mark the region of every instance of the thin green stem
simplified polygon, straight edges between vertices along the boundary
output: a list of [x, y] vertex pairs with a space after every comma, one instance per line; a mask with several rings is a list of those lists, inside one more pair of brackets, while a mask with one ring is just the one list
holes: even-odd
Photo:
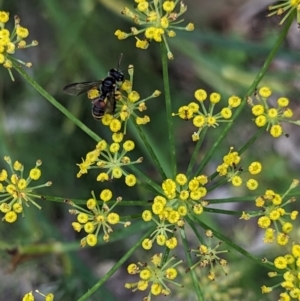
[[131, 118], [132, 123], [135, 128], [137, 131], [145, 146], [157, 169], [163, 179], [166, 179], [167, 177], [161, 165], [159, 160], [150, 144], [149, 143], [145, 135], [140, 126], [137, 125], [135, 121]]
[[196, 223], [195, 225], [187, 215], [186, 220], [187, 222], [193, 231], [195, 235], [201, 244], [205, 244], [205, 241], [203, 237], [199, 232], [199, 231], [196, 227]]
[[150, 191], [155, 194], [163, 194], [162, 188], [155, 182], [153, 181], [143, 173], [137, 168], [133, 165], [131, 165], [127, 167], [129, 168], [129, 169], [134, 172], [134, 173], [137, 177], [137, 184], [142, 187], [143, 187], [149, 191]]
[[88, 300], [89, 297], [94, 293], [111, 277], [126, 261], [134, 252], [141, 244], [144, 239], [150, 235], [153, 230], [152, 228], [151, 230], [147, 232], [144, 236], [142, 236], [138, 242], [134, 245], [132, 247], [115, 265], [111, 268], [111, 270], [106, 273], [105, 276], [100, 279], [93, 287], [88, 290], [88, 292], [81, 296], [77, 301], [81, 301]]
[[237, 197], [221, 199], [206, 199], [209, 203], [210, 204], [216, 204], [227, 203], [244, 202], [252, 202], [254, 201], [256, 197], [254, 196], [246, 196], [244, 197]]
[[190, 175], [194, 166], [198, 156], [199, 156], [199, 151], [204, 139], [208, 128], [205, 128], [201, 133], [200, 138], [197, 142], [195, 147], [190, 161], [188, 166], [187, 173], [187, 177], [190, 178]]
[[[184, 232], [184, 228], [180, 228], [180, 233], [182, 240], [183, 245], [186, 258], [187, 262], [189, 267], [193, 266], [192, 265], [191, 253], [189, 251], [190, 247], [189, 247], [185, 231]], [[189, 273], [191, 276], [197, 298], [198, 301], [204, 301], [204, 297], [200, 287], [199, 284], [199, 280], [193, 269], [192, 268], [189, 272]]]
[[[262, 67], [252, 83], [243, 99], [242, 103], [237, 109], [234, 114], [232, 120], [233, 121], [240, 115], [243, 109], [247, 103], [247, 99], [249, 95], [252, 95], [255, 90], [267, 71], [277, 52], [282, 44], [294, 19], [292, 14], [289, 19], [286, 21], [285, 25], [280, 34], [274, 46], [265, 61]], [[226, 137], [228, 132], [234, 123], [234, 122], [230, 122], [232, 123], [228, 123], [217, 140], [213, 145], [202, 161], [195, 174], [199, 174], [210, 160], [212, 156], [216, 150], [219, 146], [224, 137]]]
[[238, 211], [228, 210], [212, 208], [204, 208], [205, 213], [206, 212], [219, 214], [230, 215], [234, 215], [241, 216], [243, 212], [244, 211]]
[[38, 92], [54, 106], [66, 116], [83, 131], [97, 142], [101, 140], [102, 140], [98, 135], [89, 129], [89, 128], [73, 115], [63, 106], [54, 98], [46, 91], [34, 80], [20, 67], [17, 63], [13, 62], [13, 66], [26, 81]]
[[167, 52], [166, 47], [164, 43], [160, 43], [161, 45], [162, 65], [163, 79], [164, 89], [166, 108], [168, 131], [169, 147], [171, 164], [173, 176], [174, 178], [177, 173], [176, 152], [175, 147], [174, 130], [172, 112], [171, 98], [169, 82], [168, 67], [168, 63]]
[[238, 154], [240, 155], [246, 150], [260, 137], [265, 130], [265, 127], [264, 127], [260, 129], [253, 135], [253, 136], [250, 140], [245, 143], [245, 145], [238, 150]]

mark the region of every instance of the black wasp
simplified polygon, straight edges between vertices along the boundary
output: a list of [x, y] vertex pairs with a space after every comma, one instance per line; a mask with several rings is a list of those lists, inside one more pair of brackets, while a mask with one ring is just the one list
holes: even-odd
[[92, 100], [92, 116], [97, 120], [101, 119], [105, 113], [114, 113], [116, 105], [116, 95], [117, 87], [121, 85], [124, 81], [124, 77], [123, 73], [119, 69], [122, 57], [122, 53], [118, 63], [118, 67], [110, 70], [107, 77], [102, 80], [74, 83], [64, 86], [63, 90], [65, 93], [73, 96], [77, 96], [92, 89], [96, 89], [99, 91], [100, 95]]

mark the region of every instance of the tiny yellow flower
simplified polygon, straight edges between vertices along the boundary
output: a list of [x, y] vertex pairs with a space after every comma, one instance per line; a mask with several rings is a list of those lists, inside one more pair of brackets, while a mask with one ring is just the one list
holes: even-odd
[[223, 108], [221, 111], [221, 116], [225, 119], [230, 119], [232, 117], [232, 113], [231, 109], [227, 108]]
[[0, 22], [2, 23], [6, 23], [9, 19], [9, 14], [8, 12], [0, 11]]
[[95, 228], [95, 226], [93, 222], [88, 222], [84, 224], [84, 229], [86, 233], [90, 233], [94, 232]]
[[176, 237], [173, 237], [169, 239], [166, 241], [166, 246], [170, 249], [174, 249], [177, 245], [178, 243]]
[[194, 95], [196, 99], [200, 102], [203, 102], [205, 99], [206, 101], [207, 95], [206, 91], [202, 89], [197, 89], [199, 90], [196, 90]]
[[237, 97], [239, 96], [234, 96], [234, 95], [230, 97], [229, 96], [228, 103], [232, 108], [238, 107], [241, 103], [241, 98]]
[[90, 246], [95, 246], [97, 243], [97, 236], [94, 234], [91, 233], [87, 235], [86, 239], [86, 243]]
[[186, 184], [187, 182], [187, 178], [185, 174], [178, 174], [175, 179], [178, 184], [182, 186]]
[[252, 108], [252, 114], [256, 116], [262, 115], [264, 113], [264, 109], [263, 105], [259, 105], [261, 104], [257, 105], [254, 105]]
[[289, 104], [289, 99], [285, 97], [282, 97], [278, 98], [277, 102], [280, 107], [287, 107]]
[[120, 220], [120, 216], [116, 213], [111, 212], [111, 213], [108, 214], [107, 219], [108, 222], [113, 225], [116, 224], [118, 224]]
[[109, 122], [109, 127], [111, 131], [115, 133], [120, 131], [121, 127], [121, 122], [117, 119], [112, 119], [110, 123]]
[[17, 216], [16, 212], [12, 211], [10, 211], [6, 213], [3, 219], [4, 220], [9, 223], [12, 223], [16, 221], [17, 220]]
[[165, 1], [163, 4], [163, 9], [168, 13], [172, 12], [174, 10], [175, 6], [175, 2], [173, 1]]
[[262, 169], [262, 166], [260, 162], [253, 162], [249, 165], [248, 170], [251, 173], [249, 174], [255, 175], [260, 173]]
[[128, 175], [125, 177], [125, 182], [127, 186], [131, 187], [135, 185], [137, 181], [136, 177], [132, 174]]
[[267, 120], [266, 116], [262, 115], [260, 115], [255, 118], [255, 122], [258, 127], [262, 127], [266, 125], [267, 121]]
[[87, 208], [91, 210], [95, 208], [97, 204], [96, 200], [92, 198], [91, 197], [88, 201], [87, 199], [86, 205], [87, 203]]
[[210, 102], [214, 104], [218, 103], [221, 99], [221, 95], [219, 93], [213, 92], [215, 93], [211, 93], [210, 98]]
[[[200, 128], [204, 126], [206, 122], [206, 118], [205, 117], [201, 115], [198, 115], [193, 118], [193, 123], [196, 127]], [[199, 136], [200, 135], [196, 134], [198, 137], [199, 139]]]
[[142, 243], [142, 247], [146, 250], [150, 250], [152, 247], [152, 241], [149, 239], [145, 239]]
[[279, 269], [285, 269], [287, 266], [287, 262], [286, 258], [282, 257], [284, 256], [278, 256], [280, 257], [275, 258], [274, 263], [275, 267]]
[[271, 221], [270, 218], [266, 216], [263, 216], [258, 219], [258, 223], [259, 227], [264, 228], [262, 229], [266, 229], [271, 225]]
[[258, 182], [254, 179], [249, 179], [246, 183], [247, 188], [250, 190], [256, 190], [258, 187]]
[[242, 182], [242, 180], [240, 176], [234, 176], [231, 180], [232, 184], [237, 187], [240, 186], [241, 186]]
[[148, 222], [152, 220], [152, 214], [150, 210], [144, 210], [142, 214], [142, 219], [146, 222]]
[[88, 221], [88, 214], [84, 213], [80, 213], [77, 215], [77, 219], [79, 223], [84, 224]]
[[105, 189], [101, 191], [100, 195], [100, 199], [104, 201], [105, 202], [110, 201], [112, 197], [112, 193], [111, 190], [107, 189]]
[[34, 168], [30, 170], [30, 175], [29, 173], [30, 178], [34, 180], [38, 180], [41, 176], [41, 170], [37, 168]]
[[268, 87], [263, 86], [265, 87], [261, 87], [258, 92], [260, 96], [265, 97], [263, 98], [268, 98], [272, 93], [271, 89]]
[[281, 126], [277, 124], [278, 125], [273, 125], [270, 130], [270, 134], [274, 137], [276, 138], [282, 135], [283, 131]]
[[23, 39], [27, 37], [28, 37], [29, 33], [28, 29], [21, 26], [19, 26], [16, 28], [16, 32], [17, 36]]
[[[34, 301], [34, 297], [32, 293], [33, 292], [28, 292], [30, 293], [25, 294], [22, 300], [23, 301]], [[1, 11], [0, 13], [0, 22], [1, 20]]]
[[126, 152], [132, 151], [135, 147], [135, 143], [131, 140], [126, 140], [128, 141], [124, 142], [123, 146], [124, 150], [128, 151]]

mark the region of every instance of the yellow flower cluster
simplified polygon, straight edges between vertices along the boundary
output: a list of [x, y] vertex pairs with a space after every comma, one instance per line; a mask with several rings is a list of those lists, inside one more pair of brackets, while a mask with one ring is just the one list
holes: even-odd
[[[241, 270], [237, 262], [230, 270], [230, 272], [225, 275], [218, 275], [218, 280], [214, 282], [207, 278], [207, 273], [202, 269], [193, 269], [193, 273], [198, 281], [201, 288], [202, 295], [204, 300], [218, 301], [221, 300], [225, 301], [234, 300], [255, 300], [254, 294], [251, 288], [247, 288], [241, 285], [240, 280], [242, 276]], [[180, 266], [179, 265], [178, 269], [178, 276], [181, 280], [181, 283], [185, 286], [182, 288], [175, 288], [176, 292], [173, 292], [177, 300], [197, 300], [197, 297], [192, 277], [189, 275], [184, 267]], [[226, 270], [229, 271], [228, 267]]]
[[262, 286], [262, 293], [270, 293], [275, 287], [281, 286], [285, 291], [280, 294], [280, 300], [285, 301], [296, 300], [300, 300], [300, 287], [299, 283], [300, 267], [300, 245], [295, 243], [294, 243], [291, 249], [291, 252], [286, 254], [283, 256], [279, 256], [274, 259], [274, 266], [278, 269], [282, 271], [282, 274], [278, 274], [275, 272], [270, 272], [268, 276], [274, 278], [278, 279], [280, 275], [284, 280], [271, 287]]
[[[194, 24], [190, 23], [184, 27], [177, 25], [184, 20], [179, 18], [186, 12], [187, 6], [181, 1], [167, 1], [157, 0], [153, 1], [141, 0], [134, 0], [137, 2], [136, 13], [132, 12], [129, 8], [125, 7], [122, 12], [122, 14], [131, 19], [134, 23], [143, 27], [141, 30], [134, 27], [131, 28], [131, 33], [126, 33], [120, 30], [116, 30], [115, 34], [119, 40], [127, 39], [127, 37], [134, 36], [144, 33], [144, 39], [142, 40], [136, 37], [136, 47], [142, 49], [147, 49], [151, 41], [162, 42], [165, 44], [167, 51], [167, 55], [169, 59], [173, 59], [173, 55], [170, 50], [167, 40], [167, 38], [172, 38], [176, 36], [176, 32], [173, 30], [183, 30], [190, 31], [194, 30]], [[175, 11], [179, 7], [179, 11]]]
[[145, 103], [150, 99], [157, 97], [162, 93], [157, 90], [153, 92], [153, 94], [148, 97], [144, 99], [140, 99], [140, 94], [136, 91], [132, 90], [133, 84], [133, 72], [134, 70], [132, 65], [129, 65], [128, 71], [130, 76], [130, 80], [125, 80], [122, 84], [119, 91], [116, 92], [116, 107], [114, 115], [109, 114], [105, 114], [102, 119], [102, 123], [106, 126], [108, 126], [113, 133], [117, 133], [121, 131], [123, 121], [124, 123], [123, 133], [126, 134], [127, 123], [132, 117], [138, 125], [144, 125], [150, 122], [150, 117], [146, 115], [142, 117], [136, 114], [137, 111], [142, 112], [146, 110], [147, 108]]
[[267, 15], [269, 17], [274, 15], [279, 16], [283, 15], [285, 12], [286, 14], [282, 19], [279, 24], [280, 25], [282, 25], [287, 18], [296, 11], [297, 13], [297, 19], [298, 25], [300, 22], [300, 12], [299, 8], [300, 4], [300, 0], [283, 0], [285, 1], [281, 1], [281, 3], [274, 5], [269, 6], [268, 9], [272, 12]]
[[[50, 293], [46, 295], [42, 293], [37, 290], [36, 289], [36, 293], [37, 293], [42, 296], [43, 296], [45, 301], [54, 301], [54, 295], [51, 293]], [[24, 295], [23, 299], [21, 300], [24, 301], [34, 301], [35, 299], [34, 295], [33, 295], [32, 291]]]
[[[187, 105], [183, 106], [178, 109], [178, 113], [173, 113], [172, 116], [178, 115], [181, 119], [187, 120], [192, 119], [193, 121], [193, 125], [199, 130], [192, 135], [192, 141], [198, 141], [201, 131], [206, 127], [216, 127], [220, 125], [218, 123], [231, 122], [232, 113], [232, 109], [237, 107], [241, 104], [241, 100], [238, 96], [233, 96], [229, 97], [228, 102], [228, 106], [224, 107], [220, 112], [214, 115], [213, 111], [216, 104], [221, 101], [221, 95], [215, 92], [211, 93], [209, 97], [210, 105], [208, 111], [205, 106], [204, 102], [207, 98], [207, 94], [205, 90], [199, 89], [195, 91], [194, 95], [196, 99], [200, 104], [192, 102]], [[201, 111], [199, 110], [201, 105]]]
[[34, 200], [34, 198], [42, 199], [42, 196], [35, 194], [33, 191], [40, 188], [50, 186], [52, 185], [52, 182], [48, 182], [45, 184], [34, 186], [29, 187], [30, 182], [38, 180], [41, 176], [41, 171], [38, 167], [42, 164], [41, 160], [38, 160], [35, 167], [31, 169], [27, 178], [24, 178], [23, 171], [24, 173], [24, 166], [18, 161], [12, 162], [10, 157], [6, 156], [5, 155], [4, 159], [8, 164], [10, 168], [11, 176], [5, 168], [0, 171], [0, 211], [6, 215], [1, 219], [9, 223], [14, 223], [17, 219], [17, 214], [21, 213], [24, 217], [24, 204], [28, 207], [30, 202], [38, 208], [41, 209], [41, 208]]
[[142, 299], [145, 300], [150, 301], [152, 296], [163, 295], [165, 296], [170, 295], [171, 291], [167, 284], [168, 282], [176, 285], [182, 287], [180, 284], [175, 282], [174, 280], [177, 276], [178, 273], [176, 267], [183, 262], [181, 260], [176, 262], [172, 264], [170, 263], [176, 259], [175, 257], [171, 257], [168, 261], [164, 263], [162, 253], [154, 255], [151, 259], [151, 263], [144, 263], [138, 262], [137, 264], [133, 263], [128, 266], [127, 270], [130, 275], [137, 275], [138, 273], [140, 279], [136, 282], [128, 283], [125, 284], [125, 288], [129, 289], [133, 292], [138, 291], [144, 291], [151, 287], [147, 296]]
[[166, 179], [162, 184], [162, 189], [165, 196], [155, 196], [152, 206], [152, 211], [146, 209], [141, 216], [146, 223], [151, 221], [157, 225], [156, 230], [151, 234], [151, 238], [145, 239], [142, 244], [143, 248], [148, 250], [151, 249], [154, 241], [159, 245], [168, 247], [170, 249], [174, 249], [177, 245], [177, 240], [172, 233], [175, 226], [183, 227], [184, 223], [184, 217], [192, 214], [200, 215], [203, 211], [203, 207], [207, 205], [207, 202], [202, 199], [206, 196], [207, 191], [204, 186], [208, 181], [207, 176], [201, 175], [190, 180], [183, 174], [178, 174], [175, 179], [175, 181], [171, 179]]
[[77, 175], [78, 179], [82, 175], [87, 173], [89, 169], [105, 169], [106, 171], [99, 173], [97, 177], [97, 181], [103, 182], [114, 178], [117, 179], [121, 178], [124, 174], [125, 178], [125, 183], [130, 187], [136, 185], [136, 177], [132, 174], [127, 173], [124, 167], [142, 162], [142, 158], [132, 162], [128, 156], [126, 156], [128, 152], [132, 151], [135, 146], [134, 142], [130, 140], [125, 141], [122, 145], [122, 150], [120, 142], [121, 143], [123, 139], [124, 135], [121, 133], [115, 133], [111, 136], [114, 142], [112, 144], [108, 145], [106, 141], [102, 140], [97, 144], [95, 149], [87, 153], [85, 160], [82, 159], [83, 163], [77, 164], [79, 166], [80, 170]]
[[[264, 195], [257, 197], [255, 201], [257, 207], [262, 209], [259, 213], [246, 215], [244, 212], [244, 219], [248, 219], [255, 216], [260, 216], [258, 220], [258, 226], [265, 230], [264, 243], [270, 243], [274, 242], [275, 238], [275, 232], [277, 233], [276, 240], [279, 245], [285, 245], [288, 243], [289, 239], [288, 233], [292, 232], [293, 227], [292, 223], [286, 219], [288, 218], [292, 221], [296, 219], [298, 215], [298, 211], [287, 212], [285, 208], [290, 203], [295, 202], [295, 198], [290, 198], [285, 201], [283, 200], [291, 190], [298, 186], [299, 181], [294, 179], [292, 183], [286, 192], [282, 195], [275, 193], [273, 190], [269, 189], [265, 191]], [[270, 226], [273, 225], [273, 228]], [[279, 230], [281, 227], [281, 231]]]
[[[240, 176], [244, 171], [242, 167], [237, 167], [241, 159], [237, 151], [233, 151], [233, 147], [231, 147], [229, 153], [223, 157], [223, 163], [217, 167], [216, 171], [218, 172], [220, 176], [225, 176], [232, 185], [237, 187], [242, 185], [243, 181], [242, 177]], [[248, 168], [248, 172], [252, 175], [256, 175], [260, 173], [262, 169], [262, 164], [257, 161], [250, 163]], [[258, 181], [252, 178], [247, 180], [246, 185], [249, 190], [254, 190], [258, 188]]]
[[92, 193], [93, 198], [88, 199], [86, 203], [87, 209], [78, 206], [71, 201], [67, 199], [65, 202], [77, 209], [70, 209], [69, 212], [74, 215], [77, 215], [77, 222], [73, 222], [72, 225], [75, 231], [80, 232], [83, 228], [87, 235], [81, 241], [81, 246], [83, 247], [87, 244], [90, 246], [95, 246], [97, 243], [99, 232], [102, 228], [104, 233], [103, 238], [104, 241], [109, 241], [110, 235], [113, 231], [110, 225], [122, 224], [126, 227], [130, 226], [130, 222], [122, 222], [118, 213], [112, 212], [114, 208], [121, 200], [120, 196], [110, 208], [106, 203], [112, 199], [112, 192], [108, 189], [104, 189], [100, 194], [100, 199], [102, 200], [102, 204], [101, 209], [93, 192]]
[[288, 98], [284, 97], [278, 98], [277, 103], [277, 108], [273, 107], [270, 107], [267, 101], [270, 96], [271, 96], [272, 92], [268, 87], [261, 87], [256, 97], [256, 98], [259, 103], [254, 105], [251, 98], [248, 103], [252, 106], [252, 113], [255, 117], [255, 124], [259, 127], [267, 127], [267, 129], [274, 138], [280, 137], [283, 133], [283, 128], [282, 130], [281, 122], [286, 122], [295, 124], [300, 125], [299, 121], [292, 121], [289, 119], [293, 116], [293, 112], [289, 107], [288, 109], [289, 102]]
[[[215, 273], [216, 267], [215, 267], [217, 264], [217, 267], [221, 268], [224, 274], [226, 275], [224, 268], [227, 264], [226, 260], [219, 257], [219, 254], [228, 252], [228, 250], [218, 250], [218, 249], [222, 243], [220, 241], [215, 247], [211, 247], [211, 240], [209, 240], [209, 246], [203, 245], [205, 244], [200, 245], [197, 249], [191, 249], [191, 253], [195, 253], [196, 257], [200, 258], [201, 259], [194, 264], [194, 265], [189, 268], [189, 270], [193, 269], [199, 266], [202, 267], [207, 267], [211, 268], [207, 276], [209, 280], [213, 281], [216, 277], [216, 271]], [[210, 238], [210, 239], [213, 238], [213, 233], [210, 229], [206, 231], [206, 236]]]
[[31, 67], [32, 63], [26, 63], [20, 60], [15, 58], [12, 56], [15, 52], [17, 47], [18, 49], [22, 49], [38, 45], [38, 41], [34, 41], [30, 44], [27, 44], [25, 40], [28, 37], [29, 33], [28, 29], [20, 25], [20, 18], [15, 15], [15, 26], [12, 32], [5, 28], [5, 24], [9, 21], [9, 13], [4, 11], [0, 11], [0, 65], [1, 63], [5, 69], [6, 67], [13, 81], [14, 78], [10, 69], [13, 67], [13, 63], [14, 61], [23, 65], [27, 67]]

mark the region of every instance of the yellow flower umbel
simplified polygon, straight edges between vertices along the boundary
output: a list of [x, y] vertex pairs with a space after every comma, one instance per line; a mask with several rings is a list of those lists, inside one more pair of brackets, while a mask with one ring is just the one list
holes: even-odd
[[145, 239], [142, 244], [143, 249], [151, 249], [154, 241], [161, 246], [165, 246], [170, 249], [174, 249], [178, 243], [173, 231], [175, 226], [182, 227], [184, 224], [184, 217], [192, 214], [199, 215], [203, 212], [204, 208], [208, 203], [202, 199], [206, 196], [207, 191], [204, 186], [208, 181], [207, 176], [201, 175], [188, 181], [186, 175], [182, 174], [178, 174], [175, 179], [175, 181], [171, 179], [166, 179], [162, 184], [162, 189], [165, 196], [159, 195], [154, 198], [152, 206], [152, 211], [146, 210], [143, 212], [142, 217], [145, 222], [152, 222], [157, 225], [156, 230], [152, 233], [150, 238]]
[[237, 107], [241, 104], [241, 100], [238, 96], [233, 96], [229, 97], [227, 106], [222, 108], [220, 112], [216, 114], [213, 113], [215, 105], [221, 101], [221, 95], [218, 93], [211, 93], [209, 97], [210, 105], [208, 111], [204, 105], [204, 102], [207, 98], [207, 94], [205, 90], [199, 88], [194, 95], [199, 104], [200, 102], [201, 110], [198, 103], [192, 102], [187, 105], [183, 106], [179, 108], [178, 113], [173, 113], [172, 116], [178, 115], [181, 119], [187, 120], [192, 119], [195, 127], [199, 130], [192, 135], [192, 140], [195, 141], [199, 140], [199, 136], [202, 130], [206, 127], [211, 127], [216, 128], [221, 123], [227, 122], [231, 122], [232, 113], [232, 109]]
[[271, 135], [275, 138], [279, 137], [284, 133], [280, 122], [286, 122], [298, 125], [300, 125], [300, 120], [295, 121], [289, 120], [293, 115], [292, 109], [288, 108], [289, 103], [289, 99], [285, 97], [281, 97], [277, 99], [277, 107], [270, 107], [268, 103], [268, 98], [271, 96], [272, 92], [269, 87], [263, 87], [259, 89], [258, 94], [256, 94], [256, 99], [259, 103], [254, 105], [251, 98], [248, 102], [251, 107], [252, 105], [252, 113], [255, 117], [255, 124], [259, 127], [265, 127], [266, 125], [266, 130], [270, 132]]
[[156, 196], [153, 201], [152, 207], [152, 211], [146, 210], [143, 212], [142, 217], [145, 222], [153, 222], [156, 226], [155, 230], [151, 233], [150, 238], [145, 239], [142, 244], [142, 247], [147, 250], [151, 249], [154, 242], [161, 246], [165, 246], [169, 249], [173, 249], [177, 247], [178, 244], [177, 239], [174, 235], [174, 230], [175, 226], [182, 227], [185, 223], [184, 218], [192, 214], [198, 215], [202, 214], [204, 206], [208, 203], [202, 199], [207, 195], [207, 189], [203, 186], [208, 182], [207, 176], [201, 175], [188, 181], [186, 175], [182, 174], [178, 174], [175, 179], [175, 181], [171, 179], [166, 179], [162, 184], [162, 189], [165, 196]]
[[33, 41], [28, 45], [25, 40], [28, 37], [29, 33], [28, 29], [20, 25], [20, 18], [17, 16], [15, 16], [15, 24], [14, 28], [11, 33], [5, 26], [9, 19], [9, 12], [0, 11], [0, 62], [8, 71], [12, 80], [14, 81], [14, 78], [12, 74], [11, 69], [13, 67], [13, 63], [21, 64], [27, 67], [31, 67], [32, 64], [30, 62], [26, 63], [18, 59], [14, 58], [14, 56], [16, 49], [23, 49], [34, 46], [38, 45], [38, 41]]
[[77, 215], [77, 222], [73, 222], [72, 225], [75, 231], [80, 232], [82, 228], [88, 234], [81, 241], [81, 247], [83, 247], [87, 244], [90, 246], [95, 246], [97, 243], [99, 233], [102, 227], [104, 233], [103, 238], [104, 241], [109, 241], [110, 235], [113, 231], [110, 225], [123, 224], [125, 228], [130, 225], [130, 222], [121, 222], [119, 214], [112, 211], [117, 204], [123, 199], [121, 197], [117, 198], [114, 204], [110, 207], [106, 203], [112, 199], [112, 192], [108, 189], [104, 189], [100, 194], [100, 198], [102, 202], [101, 208], [95, 196], [93, 191], [92, 196], [86, 203], [88, 209], [85, 209], [75, 204], [69, 200], [64, 201], [77, 209], [70, 209], [69, 212], [74, 215]]
[[151, 1], [143, 0], [135, 0], [137, 4], [136, 13], [132, 12], [129, 8], [125, 7], [122, 12], [122, 14], [131, 19], [134, 23], [143, 27], [141, 30], [134, 27], [131, 28], [131, 33], [127, 33], [117, 30], [115, 34], [119, 40], [127, 39], [127, 37], [134, 36], [144, 33], [144, 37], [143, 41], [136, 37], [136, 47], [142, 49], [147, 49], [151, 41], [162, 42], [165, 44], [167, 51], [167, 55], [169, 59], [173, 59], [173, 55], [170, 50], [168, 45], [167, 38], [172, 38], [176, 36], [176, 32], [173, 30], [181, 30], [190, 31], [194, 30], [194, 24], [190, 23], [184, 27], [177, 25], [184, 21], [184, 20], [180, 18], [187, 10], [187, 6], [181, 1], [169, 1], [155, 0]]
[[[245, 170], [241, 167], [236, 166], [240, 163], [241, 158], [237, 152], [233, 151], [233, 147], [231, 147], [229, 153], [223, 157], [223, 163], [217, 167], [216, 171], [219, 173], [219, 176], [226, 176], [227, 180], [232, 183], [233, 186], [237, 187], [242, 185], [243, 181], [241, 175]], [[261, 163], [257, 161], [253, 161], [248, 167], [248, 171], [251, 175], [255, 175], [260, 173], [262, 169]], [[246, 185], [249, 190], [254, 190], [258, 188], [258, 181], [252, 178], [247, 180]]]
[[140, 100], [140, 94], [136, 91], [132, 90], [133, 84], [133, 79], [134, 69], [131, 64], [128, 69], [128, 72], [130, 76], [130, 80], [125, 80], [118, 91], [116, 91], [116, 107], [114, 115], [109, 114], [105, 114], [102, 119], [102, 123], [110, 128], [110, 130], [114, 133], [121, 131], [123, 121], [124, 122], [123, 133], [126, 134], [127, 123], [131, 118], [138, 125], [144, 125], [150, 122], [150, 117], [146, 115], [140, 116], [136, 113], [145, 111], [147, 109], [146, 104], [147, 100], [160, 96], [161, 92], [157, 90], [153, 92], [153, 94], [146, 98]]
[[279, 4], [273, 5], [268, 7], [269, 11], [273, 11], [271, 13], [267, 15], [269, 17], [275, 15], [280, 16], [287, 12], [280, 22], [279, 25], [282, 25], [287, 18], [292, 14], [295, 12], [297, 12], [297, 19], [298, 25], [300, 22], [300, 0], [284, 0]]
[[125, 178], [125, 183], [130, 187], [135, 185], [137, 180], [133, 174], [130, 174], [123, 168], [129, 165], [140, 163], [142, 162], [142, 158], [132, 162], [127, 155], [127, 153], [133, 150], [135, 146], [134, 142], [130, 140], [125, 141], [121, 146], [123, 138], [123, 133], [114, 133], [112, 137], [114, 142], [109, 146], [106, 141], [102, 140], [97, 144], [95, 149], [87, 154], [85, 160], [82, 159], [83, 163], [77, 164], [79, 166], [80, 170], [77, 175], [78, 179], [83, 174], [87, 173], [89, 169], [99, 169], [106, 170], [98, 173], [97, 181], [103, 182], [112, 179], [120, 179], [124, 174]]
[[177, 277], [177, 271], [176, 267], [183, 262], [181, 260], [176, 262], [171, 265], [169, 264], [176, 259], [174, 256], [170, 258], [164, 263], [162, 261], [163, 258], [162, 253], [153, 255], [150, 263], [146, 263], [138, 262], [137, 264], [133, 263], [128, 266], [127, 270], [130, 275], [134, 275], [139, 274], [140, 279], [136, 282], [130, 283], [125, 283], [125, 288], [129, 289], [133, 292], [139, 291], [144, 291], [150, 288], [149, 292], [147, 296], [142, 299], [146, 301], [151, 301], [152, 296], [156, 296], [161, 295], [167, 296], [171, 294], [171, 291], [167, 284], [170, 283], [179, 287], [183, 286], [173, 280]]
[[10, 157], [7, 156], [3, 158], [9, 165], [11, 173], [11, 176], [9, 176], [9, 172], [3, 168], [0, 172], [0, 211], [5, 214], [2, 220], [11, 223], [15, 222], [17, 219], [17, 214], [23, 213], [22, 214], [24, 217], [24, 204], [28, 207], [30, 202], [38, 208], [41, 209], [41, 207], [32, 199], [36, 198], [40, 199], [43, 197], [32, 192], [39, 188], [51, 186], [53, 182], [48, 182], [45, 184], [34, 186], [29, 187], [30, 182], [38, 180], [41, 176], [41, 171], [38, 167], [42, 164], [41, 160], [38, 160], [35, 167], [30, 170], [29, 175], [25, 180], [23, 173], [24, 171], [24, 166], [20, 162], [16, 161], [12, 164]]
[[193, 269], [199, 266], [202, 268], [206, 267], [210, 267], [210, 270], [207, 276], [210, 281], [215, 280], [216, 276], [216, 270], [215, 266], [220, 267], [223, 272], [225, 275], [227, 274], [224, 269], [224, 268], [227, 264], [226, 260], [219, 257], [219, 254], [228, 252], [228, 250], [226, 250], [218, 251], [218, 249], [222, 243], [223, 242], [219, 242], [215, 247], [211, 247], [211, 242], [211, 238], [213, 238], [213, 234], [211, 230], [207, 230], [205, 235], [209, 238], [210, 238], [209, 242], [209, 246], [203, 245], [205, 244], [200, 245], [197, 249], [191, 249], [191, 253], [195, 253], [196, 257], [200, 257], [200, 260], [193, 265], [193, 266], [189, 268], [189, 270]]
[[279, 296], [281, 301], [299, 300], [300, 296], [300, 287], [299, 283], [300, 267], [300, 244], [293, 243], [290, 253], [288, 253], [282, 256], [279, 256], [274, 259], [274, 263], [264, 260], [265, 263], [271, 264], [281, 271], [280, 273], [274, 272], [269, 272], [268, 276], [272, 278], [277, 279], [282, 277], [282, 280], [273, 286], [272, 287], [262, 286], [262, 293], [269, 293], [273, 291], [273, 289], [280, 287], [285, 290]]
[[[246, 287], [241, 285], [240, 280], [242, 276], [241, 270], [238, 262], [236, 265], [232, 266], [228, 274], [224, 275], [218, 275], [217, 281], [211, 281], [207, 276], [207, 274], [204, 269], [193, 268], [193, 272], [197, 279], [201, 288], [202, 295], [204, 300], [215, 301], [224, 301], [251, 300], [255, 300], [254, 294], [250, 288], [246, 289]], [[182, 280], [183, 288], [175, 288], [176, 292], [174, 292], [177, 300], [197, 300], [197, 296], [195, 291], [195, 287], [192, 278], [181, 265], [178, 269], [178, 275]], [[229, 271], [228, 267], [226, 270]]]
[[[276, 242], [280, 245], [286, 245], [290, 239], [288, 234], [292, 231], [293, 227], [291, 221], [297, 219], [298, 211], [287, 212], [285, 208], [288, 204], [296, 201], [295, 197], [290, 198], [285, 201], [284, 200], [291, 190], [298, 186], [299, 182], [298, 180], [293, 180], [293, 182], [285, 193], [281, 195], [276, 193], [270, 189], [266, 190], [264, 195], [257, 197], [255, 201], [257, 207], [262, 210], [257, 213], [247, 213], [247, 219], [260, 216], [258, 220], [258, 226], [265, 230], [264, 243], [273, 243], [276, 237]], [[242, 214], [246, 217], [245, 213]]]

